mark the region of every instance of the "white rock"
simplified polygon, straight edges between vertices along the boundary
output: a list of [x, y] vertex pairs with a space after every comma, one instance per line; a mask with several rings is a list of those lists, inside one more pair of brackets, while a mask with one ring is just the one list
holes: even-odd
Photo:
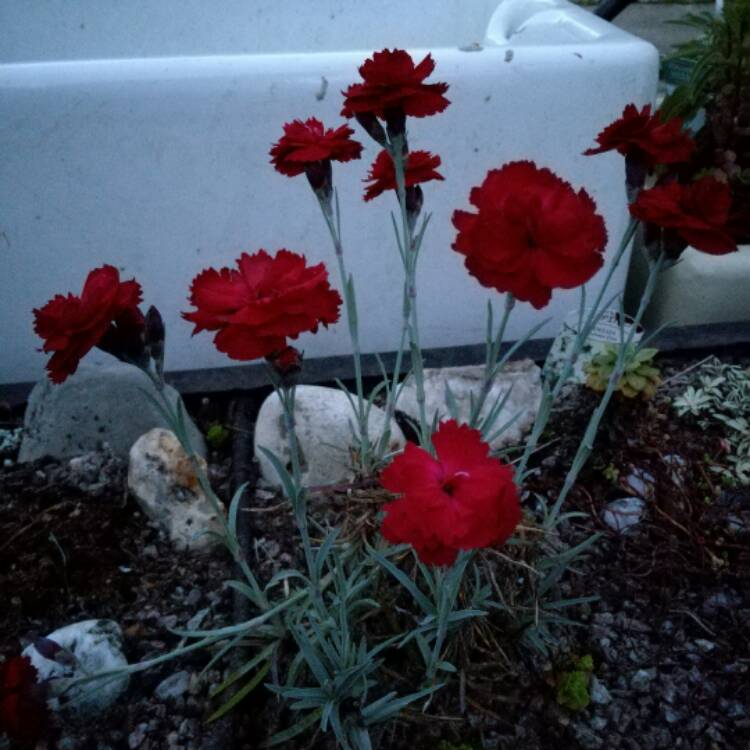
[[[497, 429], [519, 414], [518, 418], [500, 435], [490, 442], [494, 450], [520, 442], [523, 435], [532, 425], [541, 401], [541, 370], [532, 360], [520, 360], [507, 363], [502, 372], [496, 377], [480, 415], [485, 417], [512, 387], [511, 393], [492, 428]], [[459, 421], [466, 422], [470, 417], [471, 393], [477, 398], [481, 389], [484, 370], [483, 366], [454, 367], [425, 370], [425, 403], [427, 419], [432, 422], [436, 411], [440, 420], [450, 418], [446, 395], [448, 385], [457, 403]], [[397, 408], [416, 421], [420, 417], [415, 382], [411, 377], [403, 387], [397, 402]]]
[[625, 497], [614, 500], [607, 505], [602, 516], [603, 522], [614, 531], [622, 533], [640, 522], [645, 508], [645, 503], [642, 499], [633, 497]]
[[154, 694], [157, 699], [163, 702], [176, 700], [185, 694], [188, 690], [190, 682], [190, 673], [184, 670], [169, 676], [160, 682], [154, 690]]
[[[74, 623], [54, 631], [46, 637], [74, 655], [75, 664], [65, 664], [43, 657], [32, 644], [23, 651], [37, 669], [39, 681], [58, 678], [78, 678], [124, 667], [128, 664], [122, 649], [122, 632], [119, 625], [111, 620], [97, 620], [93, 619]], [[130, 675], [124, 675], [74, 686], [64, 694], [62, 707], [74, 717], [84, 719], [100, 714], [113, 704], [127, 690]], [[55, 701], [50, 701], [53, 708], [60, 707]]]
[[622, 483], [625, 490], [631, 492], [641, 498], [647, 499], [653, 496], [655, 480], [653, 476], [649, 472], [642, 469], [636, 468], [627, 476], [623, 479]]
[[[351, 481], [355, 475], [351, 453], [356, 445], [356, 418], [346, 394], [339, 389], [319, 386], [301, 385], [295, 389], [295, 428], [300, 451], [302, 481], [305, 486], [318, 486]], [[291, 459], [285, 427], [282, 406], [274, 392], [262, 404], [256, 423], [254, 443], [255, 455], [259, 462], [263, 479], [277, 487], [281, 484], [274, 467], [260, 449], [262, 447], [275, 454], [284, 465], [291, 466]], [[372, 443], [380, 439], [385, 425], [385, 412], [373, 405], [369, 418], [369, 438]], [[389, 451], [399, 451], [405, 444], [404, 436], [397, 424], [392, 420]]]
[[[128, 487], [146, 515], [158, 524], [178, 549], [206, 552], [221, 542], [207, 531], [221, 532], [221, 524], [214, 508], [201, 488], [192, 463], [171, 431], [159, 428], [155, 428], [141, 436], [130, 449], [128, 473]], [[200, 458], [201, 465], [206, 468], [205, 460]]]
[[[54, 385], [46, 378], [36, 384], [30, 394], [24, 420], [24, 430], [18, 459], [19, 463], [29, 462], [45, 456], [61, 459], [74, 457], [90, 451], [98, 451], [106, 442], [115, 456], [126, 459], [133, 443], [145, 432], [155, 427], [167, 427], [165, 420], [151, 399], [160, 398], [150, 379], [137, 368], [102, 353], [105, 359], [97, 364], [82, 363], [76, 373], [59, 385]], [[186, 427], [193, 446], [198, 453], [205, 455], [205, 444], [200, 432], [186, 414]], [[173, 407], [177, 403], [178, 393], [167, 385], [164, 392]]]

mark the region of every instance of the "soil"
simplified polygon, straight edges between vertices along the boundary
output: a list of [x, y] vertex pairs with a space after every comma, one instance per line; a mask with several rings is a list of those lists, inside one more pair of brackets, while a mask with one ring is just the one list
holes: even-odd
[[[708, 466], [722, 457], [721, 433], [706, 432], [672, 414], [667, 386], [652, 402], [613, 401], [601, 428], [594, 457], [582, 473], [566, 507], [587, 514], [560, 524], [558, 546], [573, 546], [596, 532], [602, 535], [559, 584], [559, 599], [598, 595], [598, 600], [564, 612], [580, 626], [556, 627], [554, 644], [545, 654], [523, 645], [509, 618], [494, 615], [459, 639], [454, 660], [464, 672], [439, 693], [426, 713], [408, 709], [376, 739], [375, 747], [443, 750], [477, 748], [625, 748], [629, 750], [750, 748], [750, 490], [723, 487]], [[110, 458], [100, 473], [109, 479], [92, 487], [71, 476], [69, 464], [46, 461], [0, 470], [0, 587], [5, 605], [0, 611], [0, 656], [10, 657], [38, 636], [80, 619], [108, 617], [124, 628], [126, 657], [132, 662], [162, 653], [179, 641], [168, 629], [183, 626], [201, 610], [205, 627], [232, 623], [236, 603], [223, 583], [232, 576], [232, 565], [222, 552], [198, 558], [176, 553], [126, 495], [124, 466]], [[133, 677], [125, 700], [91, 726], [58, 725], [49, 748], [253, 748], [293, 719], [266, 693], [257, 690], [236, 709], [228, 722], [204, 723], [212, 707], [207, 693], [223, 678], [218, 668], [197, 680], [208, 658], [201, 654]], [[527, 486], [525, 527], [533, 529], [539, 520], [540, 497], [553, 503], [595, 399], [588, 390], [575, 388], [555, 416], [534, 459], [535, 472]], [[277, 494], [260, 488], [252, 493], [247, 515], [254, 540], [250, 559], [263, 580], [298, 561], [299, 552], [289, 514]], [[377, 532], [376, 513], [384, 498], [374, 482], [316, 494], [311, 501], [328, 520], [346, 520], [347, 536], [369, 536]], [[589, 655], [593, 662], [589, 706], [577, 711], [562, 707], [556, 699], [559, 682], [580, 657]], [[624, 534], [611, 530], [603, 520], [605, 507], [614, 499], [639, 494], [646, 501], [643, 519]], [[509, 556], [481, 555], [508, 587], [525, 574], [522, 559], [508, 548]], [[191, 674], [186, 691], [174, 700], [158, 701], [153, 691], [164, 678], [183, 669]], [[226, 500], [234, 479], [227, 450], [211, 457], [212, 481]], [[395, 690], [412, 690], [410, 665], [400, 651], [386, 662]], [[332, 742], [312, 733], [284, 748], [331, 748]], [[660, 363], [666, 376], [689, 366], [693, 360], [678, 358]], [[194, 414], [206, 408], [205, 400], [192, 404]]]

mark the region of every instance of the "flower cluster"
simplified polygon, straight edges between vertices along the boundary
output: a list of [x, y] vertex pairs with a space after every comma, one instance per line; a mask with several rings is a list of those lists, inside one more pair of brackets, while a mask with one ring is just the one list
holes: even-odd
[[[422, 355], [418, 334], [416, 266], [428, 221], [416, 226], [424, 198], [421, 185], [443, 179], [440, 156], [424, 150], [409, 150], [406, 118], [434, 116], [448, 108], [447, 84], [426, 82], [436, 66], [430, 54], [417, 64], [404, 50], [376, 51], [359, 69], [362, 80], [346, 88], [341, 115], [356, 119], [379, 148], [365, 181], [364, 201], [394, 190], [402, 219], [393, 223], [403, 268], [402, 335], [393, 370], [367, 397], [363, 386], [354, 281], [345, 268], [338, 201], [334, 201], [333, 163], [359, 160], [363, 149], [348, 124], [328, 129], [315, 117], [288, 122], [270, 152], [272, 167], [287, 177], [305, 175], [315, 194], [333, 242], [344, 298], [331, 286], [326, 266], [289, 251], [242, 253], [233, 267], [207, 268], [194, 277], [189, 294], [191, 310], [182, 314], [197, 332], [211, 331], [216, 348], [233, 360], [265, 359], [280, 403], [289, 456], [288, 463], [265, 451], [282, 484], [298, 531], [306, 570], [281, 575], [262, 586], [247, 563], [235, 528], [242, 487], [235, 495], [226, 516], [199, 461], [194, 468], [223, 528], [226, 545], [248, 584], [232, 582], [260, 614], [252, 622], [268, 622], [275, 612], [285, 626], [254, 629], [261, 651], [245, 664], [243, 674], [257, 668], [250, 687], [292, 664], [287, 675], [270, 687], [296, 709], [309, 709], [324, 731], [330, 726], [342, 747], [371, 748], [368, 726], [391, 718], [406, 705], [438, 689], [437, 670], [451, 671], [446, 639], [457, 624], [491, 609], [479, 566], [468, 568], [472, 551], [506, 543], [521, 522], [520, 488], [531, 471], [527, 466], [567, 376], [549, 374], [530, 438], [513, 467], [491, 455], [489, 442], [505, 428], [494, 428], [505, 401], [483, 408], [496, 376], [507, 360], [501, 353], [505, 325], [517, 299], [543, 309], [555, 290], [584, 286], [603, 266], [608, 235], [592, 195], [532, 161], [515, 161], [493, 168], [468, 195], [472, 210], [456, 210], [451, 217], [457, 233], [452, 246], [481, 285], [508, 295], [497, 335], [489, 305], [486, 365], [480, 390], [471, 394], [468, 424], [427, 416]], [[395, 552], [350, 544], [342, 555], [334, 529], [313, 546], [300, 447], [295, 432], [295, 390], [303, 355], [289, 342], [338, 321], [342, 304], [346, 307], [354, 361], [356, 399], [347, 392], [354, 414], [352, 455], [375, 457], [356, 466], [365, 476], [379, 472], [380, 485], [394, 497], [382, 505], [381, 536], [391, 544], [410, 544], [420, 563], [412, 576], [394, 566]], [[649, 291], [666, 253], [678, 255], [687, 243], [715, 255], [733, 250], [729, 188], [709, 177], [683, 185], [674, 167], [690, 157], [695, 145], [679, 120], [666, 121], [649, 107], [626, 106], [622, 117], [603, 130], [588, 155], [614, 151], [624, 154], [632, 220], [611, 267], [621, 260], [638, 221], [644, 223], [646, 240], [658, 248], [658, 260], [650, 265]], [[121, 281], [114, 266], [104, 266], [89, 273], [80, 296], [57, 296], [35, 312], [35, 327], [51, 357], [47, 365], [51, 381], [60, 383], [75, 371], [82, 357], [95, 345], [141, 367], [155, 382], [165, 418], [188, 454], [193, 455], [179, 400], [176, 408], [163, 391], [164, 324], [156, 308], [140, 313], [141, 288], [135, 280]], [[369, 650], [366, 633], [355, 633], [363, 607], [371, 607], [371, 561], [389, 572], [408, 591], [425, 614], [401, 643], [416, 642], [424, 663], [427, 688], [398, 698], [375, 680], [382, 649], [396, 639], [381, 639]], [[619, 371], [633, 391], [656, 388], [658, 377], [644, 363], [652, 351], [636, 347], [632, 340], [651, 291], [646, 292], [627, 338], [598, 370], [595, 385], [604, 392], [559, 493], [544, 514], [543, 531], [552, 529], [587, 457]], [[29, 659], [15, 658], [0, 665], [0, 722], [10, 738], [33, 742], [46, 727], [46, 691]], [[400, 367], [406, 351], [421, 414], [414, 421], [419, 444], [409, 442], [401, 453], [389, 457], [389, 432], [404, 374]], [[216, 630], [187, 633], [192, 643], [172, 651], [170, 658], [203, 647], [229, 650], [247, 636], [248, 622]], [[585, 313], [576, 345], [581, 346], [606, 307], [603, 287], [591, 310]], [[368, 420], [378, 392], [385, 400], [383, 433], [374, 449]], [[544, 616], [544, 586], [533, 586], [522, 611]], [[553, 583], [570, 560], [569, 551], [550, 557]], [[477, 582], [460, 611], [465, 570], [474, 569]], [[276, 658], [293, 639], [300, 648], [289, 660]], [[287, 739], [311, 722], [305, 718], [278, 735]], [[217, 717], [237, 703], [234, 697], [212, 715]], [[320, 685], [300, 687], [299, 679], [317, 681]], [[575, 353], [565, 364], [571, 372]]]
[[[650, 104], [639, 111], [634, 104], [628, 104], [620, 118], [608, 126], [597, 137], [598, 147], [586, 150], [586, 156], [615, 150], [625, 156], [627, 184], [631, 201], [630, 214], [645, 224], [646, 242], [656, 254], [660, 252], [673, 259], [677, 258], [688, 244], [701, 251], [711, 254], [723, 254], [737, 250], [736, 236], [730, 225], [731, 194], [728, 185], [710, 177], [703, 177], [693, 183], [683, 184], [670, 168], [688, 161], [695, 150], [695, 143], [679, 117], [664, 120], [658, 111], [652, 114]], [[657, 184], [645, 190], [644, 186], [650, 174]]]

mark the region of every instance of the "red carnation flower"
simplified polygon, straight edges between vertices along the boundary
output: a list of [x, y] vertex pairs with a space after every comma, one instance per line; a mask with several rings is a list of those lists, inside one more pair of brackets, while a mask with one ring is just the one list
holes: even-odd
[[435, 63], [429, 53], [417, 66], [407, 51], [396, 49], [392, 50], [384, 49], [366, 60], [359, 70], [363, 83], [353, 84], [344, 92], [345, 100], [341, 113], [345, 118], [360, 115], [373, 115], [382, 119], [389, 119], [395, 115], [419, 117], [429, 116], [443, 111], [450, 103], [444, 96], [449, 86], [445, 83], [425, 84], [425, 79], [434, 71]]
[[308, 166], [331, 160], [344, 162], [361, 157], [362, 145], [351, 138], [354, 132], [349, 126], [343, 125], [335, 129], [325, 129], [322, 122], [314, 118], [310, 118], [305, 122], [296, 120], [283, 126], [284, 135], [270, 150], [271, 162], [279, 173], [292, 177], [304, 173]]
[[[395, 166], [392, 158], [387, 150], [382, 150], [378, 155], [371, 166], [367, 177], [363, 182], [371, 183], [365, 188], [364, 201], [370, 201], [387, 190], [397, 190]], [[414, 151], [408, 153], [405, 168], [405, 187], [409, 188], [433, 180], [444, 180], [443, 176], [435, 170], [441, 165], [441, 158], [426, 151]]]
[[383, 536], [392, 543], [410, 543], [424, 563], [437, 565], [451, 565], [460, 550], [481, 548], [505, 542], [515, 529], [521, 518], [520, 506], [511, 468], [489, 455], [489, 446], [481, 440], [481, 432], [449, 419], [441, 423], [432, 438], [437, 457], [411, 443], [381, 474], [381, 486], [400, 497], [384, 506], [385, 517], [381, 529]]
[[[631, 215], [647, 224], [647, 229], [657, 227], [676, 233], [683, 242], [678, 242], [678, 255], [688, 243], [698, 250], [711, 254], [725, 254], [737, 250], [736, 239], [727, 227], [731, 205], [731, 192], [728, 185], [711, 177], [704, 177], [692, 184], [684, 185], [677, 182], [669, 182], [641, 192], [630, 208]], [[664, 244], [674, 246], [674, 242], [668, 241]]]
[[46, 685], [37, 683], [37, 671], [27, 656], [11, 658], [0, 664], [0, 734], [5, 733], [12, 740], [33, 744], [43, 737], [48, 727], [48, 715], [46, 699], [47, 692]]
[[143, 350], [142, 336], [144, 320], [138, 306], [141, 300], [141, 286], [134, 280], [120, 282], [118, 270], [112, 266], [107, 265], [89, 272], [80, 297], [71, 294], [57, 295], [42, 308], [34, 310], [35, 321], [34, 330], [44, 341], [43, 352], [55, 352], [46, 366], [52, 383], [60, 383], [76, 371], [80, 361], [95, 345], [121, 358], [137, 358]]
[[341, 296], [329, 286], [327, 270], [324, 265], [307, 266], [304, 256], [282, 249], [273, 257], [263, 250], [251, 255], [243, 253], [237, 261], [237, 270], [227, 268], [203, 270], [192, 282], [190, 301], [197, 309], [193, 312], [183, 313], [183, 317], [195, 324], [194, 334], [203, 330], [218, 331], [213, 340], [217, 349], [233, 359], [250, 360], [267, 356], [285, 349], [288, 337], [294, 339], [302, 332], [316, 332], [319, 324], [327, 325], [338, 321]]
[[695, 148], [695, 144], [690, 135], [682, 131], [683, 121], [676, 117], [663, 122], [658, 111], [651, 115], [651, 105], [645, 105], [640, 112], [634, 104], [627, 104], [621, 117], [601, 131], [596, 139], [600, 146], [586, 150], [584, 155], [592, 155], [615, 150], [627, 157], [638, 160], [648, 171], [658, 164], [670, 164], [688, 160]]
[[596, 211], [596, 205], [585, 190], [577, 191], [548, 169], [540, 169], [530, 161], [508, 163], [499, 170], [490, 170], [481, 186], [471, 189], [470, 202], [479, 210], [476, 214], [458, 210], [453, 213], [453, 224], [459, 232], [452, 247], [465, 257], [465, 267], [482, 285], [510, 293], [540, 309], [549, 302], [553, 288], [573, 288], [587, 282], [602, 265], [607, 236], [604, 221]]

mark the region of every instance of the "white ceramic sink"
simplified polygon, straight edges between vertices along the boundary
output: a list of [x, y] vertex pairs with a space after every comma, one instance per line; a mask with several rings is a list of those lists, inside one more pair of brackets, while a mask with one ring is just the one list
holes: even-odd
[[[190, 326], [179, 318], [191, 279], [204, 267], [230, 265], [240, 251], [286, 247], [328, 262], [338, 286], [327, 233], [304, 177], [292, 180], [277, 174], [268, 163], [268, 150], [286, 120], [313, 115], [330, 124], [340, 123], [341, 90], [357, 79], [357, 66], [375, 49], [400, 45], [419, 58], [430, 50], [438, 63], [433, 80], [448, 81], [451, 105], [442, 115], [411, 123], [410, 144], [441, 154], [446, 182], [425, 185], [425, 208], [434, 214], [424, 251], [420, 279], [422, 338], [427, 347], [477, 343], [483, 339], [485, 300], [493, 296], [464, 272], [461, 257], [451, 251], [453, 209], [468, 206], [468, 192], [492, 168], [513, 159], [532, 158], [592, 193], [607, 221], [612, 252], [626, 221], [622, 159], [613, 154], [590, 159], [581, 155], [602, 127], [620, 114], [626, 102], [646, 103], [655, 96], [658, 64], [656, 49], [563, 0], [384, 0], [375, 3], [350, 0], [226, 0], [220, 4], [191, 0], [0, 0], [0, 318], [0, 384], [40, 378], [45, 360], [32, 329], [32, 310], [57, 292], [79, 291], [87, 270], [108, 261], [142, 283], [147, 304], [157, 303], [168, 323], [168, 369], [188, 369], [231, 364], [214, 350], [207, 334], [190, 341]], [[388, 217], [395, 201], [389, 195], [364, 205], [361, 181], [377, 149], [360, 133], [367, 147], [364, 160], [336, 167], [335, 178], [341, 197], [347, 259], [356, 276], [365, 351], [391, 351], [397, 342], [401, 272]], [[344, 323], [299, 341], [309, 357], [348, 353], [349, 341]], [[512, 338], [545, 315], [561, 318], [576, 302], [576, 292], [554, 293], [552, 305], [540, 314], [522, 304], [509, 330]], [[538, 334], [553, 335], [557, 322]]]

